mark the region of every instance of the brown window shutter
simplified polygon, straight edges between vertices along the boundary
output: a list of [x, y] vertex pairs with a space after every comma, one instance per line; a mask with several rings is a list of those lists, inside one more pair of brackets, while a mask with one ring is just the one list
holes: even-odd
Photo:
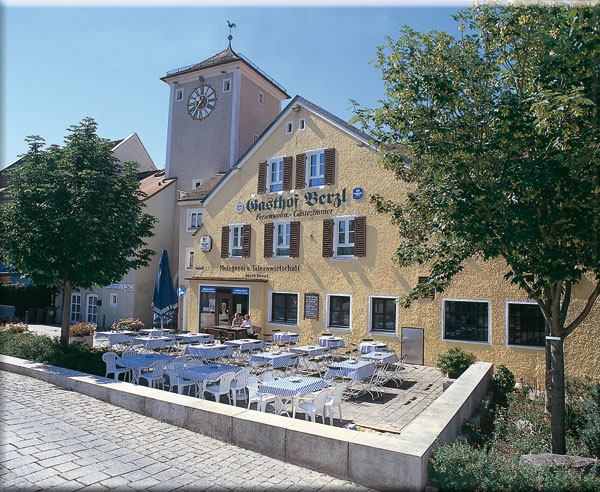
[[366, 216], [355, 217], [355, 257], [362, 257], [366, 256]]
[[290, 223], [290, 257], [296, 258], [299, 257], [300, 237], [300, 222], [296, 221]]
[[283, 170], [283, 181], [282, 186], [283, 190], [287, 191], [291, 190], [292, 186], [292, 180], [293, 158], [290, 156], [286, 156], [283, 160], [284, 165]]
[[273, 249], [274, 227], [274, 223], [265, 223], [264, 228], [264, 258], [271, 258], [273, 255]]
[[298, 154], [296, 157], [296, 178], [295, 189], [302, 189], [306, 187], [305, 177], [306, 171], [306, 154]]
[[229, 235], [230, 231], [229, 226], [223, 226], [222, 228], [221, 247], [221, 258], [228, 258], [229, 256]]
[[325, 185], [333, 185], [335, 181], [335, 148], [329, 148], [324, 150], [325, 165], [324, 180]]
[[323, 242], [322, 251], [323, 257], [333, 257], [333, 241], [334, 223], [334, 219], [323, 219]]
[[260, 194], [264, 194], [266, 191], [266, 181], [267, 165], [266, 161], [263, 161], [259, 163], [258, 181], [257, 193]]
[[242, 235], [243, 242], [242, 247], [242, 257], [247, 258], [250, 256], [250, 250], [251, 232], [251, 228], [250, 224], [243, 224]]

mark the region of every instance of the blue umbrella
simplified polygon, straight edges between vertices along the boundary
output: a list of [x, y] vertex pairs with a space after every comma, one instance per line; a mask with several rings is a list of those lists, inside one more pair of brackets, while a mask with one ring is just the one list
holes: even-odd
[[161, 323], [161, 336], [164, 321], [168, 321], [171, 315], [178, 308], [178, 300], [172, 282], [169, 266], [167, 251], [163, 249], [160, 260], [159, 266], [152, 302], [152, 310], [156, 315], [160, 317]]

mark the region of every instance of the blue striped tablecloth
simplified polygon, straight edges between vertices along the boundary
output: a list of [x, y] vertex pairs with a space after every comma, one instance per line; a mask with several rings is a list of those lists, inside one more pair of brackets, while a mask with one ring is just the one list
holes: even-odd
[[177, 345], [177, 341], [168, 337], [153, 337], [143, 336], [133, 338], [133, 344], [141, 344], [145, 346], [150, 349], [173, 346]]
[[96, 332], [95, 339], [99, 339], [106, 338], [108, 339], [110, 345], [113, 345], [125, 343], [130, 343], [131, 339], [130, 335], [125, 333], [119, 332]]
[[222, 357], [230, 357], [233, 353], [233, 347], [226, 345], [216, 345], [212, 346], [200, 345], [187, 345], [184, 351], [184, 355], [189, 355], [201, 357], [208, 360], [215, 359]]
[[366, 354], [367, 353], [380, 351], [383, 349], [387, 349], [387, 345], [386, 344], [382, 342], [369, 341], [367, 342], [363, 342], [359, 344], [359, 351]]
[[290, 352], [284, 352], [280, 353], [276, 352], [262, 352], [260, 353], [256, 353], [251, 355], [250, 361], [255, 362], [262, 361], [268, 364], [272, 365], [272, 367], [276, 369], [279, 368], [288, 367], [294, 361], [298, 359], [298, 355]]
[[348, 360], [332, 364], [331, 364], [325, 376], [326, 378], [337, 377], [347, 377], [357, 381], [359, 381], [372, 376], [375, 371], [376, 367], [375, 363], [361, 360], [355, 362]]
[[396, 353], [392, 352], [370, 352], [360, 356], [359, 359], [369, 361], [383, 363], [394, 363], [399, 361], [399, 358]]
[[329, 350], [328, 348], [323, 346], [302, 346], [298, 347], [292, 347], [289, 351], [300, 354], [307, 355], [310, 357], [321, 355]]
[[277, 332], [273, 333], [273, 341], [290, 342], [297, 342], [299, 338], [299, 334], [291, 332]]
[[315, 391], [327, 387], [328, 383], [322, 379], [311, 377], [298, 377], [291, 376], [263, 383], [259, 388], [259, 392], [272, 394], [284, 397], [292, 398], [297, 395], [301, 395]]
[[237, 347], [241, 350], [264, 349], [265, 345], [264, 340], [252, 339], [240, 339], [238, 340], [229, 340], [224, 342], [225, 344], [233, 347]]
[[139, 335], [157, 336], [164, 335], [170, 332], [168, 331], [170, 330], [164, 329], [165, 330], [156, 329], [143, 329], [139, 330]]
[[138, 372], [140, 368], [144, 368], [150, 366], [154, 362], [158, 360], [164, 360], [165, 365], [174, 360], [176, 357], [160, 354], [140, 354], [140, 355], [124, 357], [119, 357], [116, 362], [116, 366], [125, 367], [131, 369]]
[[187, 334], [179, 334], [175, 336], [176, 339], [183, 342], [188, 342], [192, 343], [196, 342], [205, 343], [210, 343], [214, 341], [214, 336], [209, 334], [201, 333], [191, 333]]
[[343, 339], [339, 337], [331, 336], [321, 336], [318, 340], [318, 344], [325, 347], [341, 347], [345, 346], [345, 343]]
[[230, 372], [237, 372], [241, 371], [241, 367], [224, 364], [207, 364], [209, 365], [197, 366], [192, 368], [184, 369], [181, 373], [181, 377], [194, 381], [216, 381], [224, 374]]

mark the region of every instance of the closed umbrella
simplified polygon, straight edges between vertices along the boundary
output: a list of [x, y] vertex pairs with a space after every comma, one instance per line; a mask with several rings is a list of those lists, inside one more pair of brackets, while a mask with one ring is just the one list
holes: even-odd
[[160, 259], [159, 266], [152, 302], [152, 310], [156, 315], [160, 317], [161, 325], [161, 335], [162, 337], [163, 322], [169, 320], [171, 315], [178, 307], [178, 300], [173, 286], [169, 267], [167, 251], [163, 250]]

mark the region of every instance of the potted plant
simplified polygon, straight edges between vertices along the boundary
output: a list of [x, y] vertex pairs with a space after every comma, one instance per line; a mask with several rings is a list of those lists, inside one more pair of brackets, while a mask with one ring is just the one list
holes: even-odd
[[96, 325], [89, 323], [80, 322], [69, 326], [69, 343], [73, 343], [76, 342], [80, 343], [84, 343], [90, 346], [94, 345], [93, 344], [93, 336], [96, 329]]
[[137, 318], [130, 317], [128, 318], [121, 318], [116, 321], [112, 324], [111, 329], [115, 331], [127, 331], [138, 332], [146, 327], [141, 320]]
[[447, 374], [450, 379], [456, 379], [476, 360], [476, 356], [472, 353], [464, 351], [461, 347], [453, 347], [439, 354], [436, 363], [437, 367], [443, 372]]

